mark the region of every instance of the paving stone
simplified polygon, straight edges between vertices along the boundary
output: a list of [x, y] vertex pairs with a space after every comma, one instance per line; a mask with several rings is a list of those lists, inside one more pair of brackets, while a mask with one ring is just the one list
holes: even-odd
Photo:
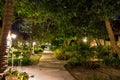
[[75, 80], [75, 78], [64, 68], [64, 64], [67, 62], [63, 61], [60, 61], [55, 58], [52, 52], [48, 53], [43, 53], [41, 58], [39, 64], [35, 66], [25, 66], [19, 67], [21, 66], [15, 67], [20, 71], [27, 72], [28, 73], [30, 77], [29, 80]]

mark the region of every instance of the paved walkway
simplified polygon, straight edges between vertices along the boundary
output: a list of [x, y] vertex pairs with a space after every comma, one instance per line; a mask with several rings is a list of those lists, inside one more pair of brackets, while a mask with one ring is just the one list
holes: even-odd
[[29, 80], [75, 80], [73, 76], [71, 76], [71, 75], [64, 67], [65, 61], [60, 61], [55, 58], [53, 54], [54, 53], [43, 53], [39, 63], [37, 66], [26, 66], [22, 67], [24, 66], [20, 67], [17, 67], [18, 70], [27, 72], [28, 73], [30, 77]]

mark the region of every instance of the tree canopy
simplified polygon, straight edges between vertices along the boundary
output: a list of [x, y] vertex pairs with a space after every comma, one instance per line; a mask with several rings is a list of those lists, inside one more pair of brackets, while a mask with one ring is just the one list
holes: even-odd
[[[113, 20], [114, 20], [114, 17], [119, 14], [120, 11], [119, 10], [120, 1], [116, 0], [107, 0], [109, 1], [104, 0], [100, 1], [101, 0], [94, 0], [96, 1], [90, 0], [84, 0], [80, 1], [78, 0], [15, 0], [14, 16], [16, 17], [20, 17], [24, 19], [29, 21], [30, 20], [34, 21], [34, 29], [40, 30], [41, 29], [42, 31], [42, 26], [44, 26], [43, 28], [45, 29], [45, 25], [42, 24], [48, 24], [49, 26], [49, 22], [46, 21], [50, 18], [51, 18], [50, 20], [55, 22], [52, 23], [57, 29], [53, 29], [54, 31], [52, 31], [49, 34], [53, 33], [55, 31], [55, 34], [54, 35], [58, 34], [62, 35], [67, 38], [73, 37], [76, 36], [80, 37], [85, 36], [91, 36], [99, 38], [102, 38], [108, 35], [105, 34], [107, 33], [105, 28], [103, 27], [105, 26], [104, 22], [103, 22], [106, 16]], [[1, 7], [2, 7], [0, 11], [2, 11], [3, 7], [2, 6], [5, 3], [1, 1]], [[51, 29], [54, 27], [49, 27], [49, 30], [53, 30]], [[40, 31], [38, 35], [40, 36], [41, 32]], [[1, 14], [3, 13], [1, 12], [0, 12]], [[33, 32], [37, 33], [34, 31], [33, 31]], [[58, 30], [56, 31], [54, 30]]]

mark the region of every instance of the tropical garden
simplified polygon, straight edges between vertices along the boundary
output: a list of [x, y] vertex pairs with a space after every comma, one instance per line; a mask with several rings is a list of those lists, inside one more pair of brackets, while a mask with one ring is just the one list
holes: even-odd
[[[83, 0], [29, 0], [0, 0], [0, 27], [1, 32], [0, 36], [0, 79], [2, 79], [4, 75], [8, 75], [13, 74], [17, 74], [17, 72], [12, 72], [12, 70], [7, 70], [8, 66], [12, 66], [13, 65], [17, 66], [28, 65], [33, 65], [37, 64], [42, 53], [46, 45], [46, 43], [50, 43], [51, 45], [51, 49], [54, 53], [57, 59], [62, 60], [66, 60], [67, 62], [68, 63], [64, 66], [69, 70], [75, 68], [79, 66], [81, 67], [82, 65], [85, 69], [94, 70], [98, 69], [101, 67], [105, 66], [114, 68], [119, 70], [120, 68], [120, 47], [119, 49], [120, 44], [119, 40], [120, 32], [120, 8], [119, 10], [120, 5], [120, 1], [118, 0]], [[120, 76], [115, 77], [113, 78], [111, 77], [106, 79], [102, 78], [101, 79], [94, 76], [96, 78], [92, 79], [85, 79], [88, 80], [119, 80]], [[12, 33], [13, 34], [17, 35], [16, 36], [15, 40], [12, 36]], [[21, 76], [25, 75], [26, 76], [28, 77], [26, 73], [22, 73]], [[13, 63], [12, 57], [14, 56], [15, 58]], [[28, 79], [21, 78], [20, 80], [26, 80]]]

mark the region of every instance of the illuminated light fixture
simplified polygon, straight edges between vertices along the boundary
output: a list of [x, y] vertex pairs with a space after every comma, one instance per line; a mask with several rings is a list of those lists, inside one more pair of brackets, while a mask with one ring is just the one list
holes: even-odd
[[15, 39], [16, 37], [16, 35], [14, 34], [10, 34], [10, 33], [9, 31], [7, 38], [7, 43], [8, 49], [5, 51], [8, 52], [12, 45], [12, 39]]
[[17, 37], [15, 36], [17, 35], [13, 34], [10, 36], [14, 39]]
[[12, 44], [12, 39], [15, 39], [16, 37], [16, 35], [15, 34], [11, 34], [9, 33], [7, 37], [7, 44], [10, 48]]
[[97, 46], [97, 43], [94, 43], [94, 46]]
[[87, 40], [87, 37], [84, 37], [83, 39], [83, 43], [84, 41], [86, 44]]
[[7, 40], [7, 46], [10, 47], [11, 47], [11, 41], [12, 41], [10, 33], [8, 33]]
[[95, 40], [92, 40], [91, 42], [91, 46], [97, 46], [97, 44]]
[[33, 45], [36, 45], [36, 42], [33, 42]]

